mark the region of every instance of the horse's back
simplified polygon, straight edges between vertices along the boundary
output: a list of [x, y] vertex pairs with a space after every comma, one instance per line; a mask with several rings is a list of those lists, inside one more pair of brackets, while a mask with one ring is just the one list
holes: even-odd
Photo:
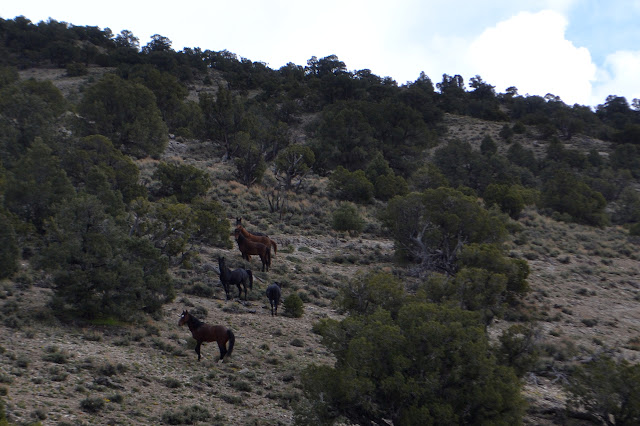
[[249, 278], [248, 274], [246, 270], [241, 268], [239, 268], [234, 270], [231, 274], [231, 278], [232, 282], [237, 283], [244, 281]]
[[248, 241], [248, 245], [252, 248], [259, 252], [262, 252], [269, 248], [267, 245], [261, 242], [255, 241]]
[[198, 329], [201, 340], [210, 342], [215, 341], [225, 340], [227, 337], [227, 329], [225, 326], [219, 325], [204, 324]]
[[281, 295], [281, 292], [280, 287], [275, 284], [272, 284], [267, 288], [266, 293], [269, 300], [279, 300]]

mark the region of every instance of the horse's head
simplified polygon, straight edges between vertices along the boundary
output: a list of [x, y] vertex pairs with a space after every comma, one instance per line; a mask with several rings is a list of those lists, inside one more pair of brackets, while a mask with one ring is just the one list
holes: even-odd
[[181, 315], [179, 320], [178, 325], [181, 326], [185, 324], [187, 322], [190, 315], [187, 310], [184, 310]]
[[242, 225], [242, 221], [241, 217], [237, 217], [236, 220], [236, 226], [240, 226]]
[[238, 228], [237, 227], [234, 231], [234, 236], [237, 241], [241, 235], [242, 235], [240, 229]]

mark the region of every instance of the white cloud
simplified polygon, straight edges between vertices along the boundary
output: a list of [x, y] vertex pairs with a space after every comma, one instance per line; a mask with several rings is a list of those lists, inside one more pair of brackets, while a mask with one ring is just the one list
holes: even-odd
[[638, 77], [640, 74], [640, 51], [619, 51], [607, 56], [603, 68], [599, 70], [597, 83], [594, 87], [594, 92], [592, 104], [594, 105], [603, 103], [608, 95], [625, 96], [630, 103], [635, 98], [640, 98], [640, 81]]
[[490, 84], [495, 85], [498, 92], [503, 92], [509, 86], [516, 86], [520, 94], [538, 95], [543, 96], [549, 93], [560, 96], [566, 104], [588, 104], [591, 99], [591, 85], [596, 76], [596, 68], [587, 49], [575, 46], [565, 38], [567, 22], [563, 15], [550, 9], [536, 13], [523, 12], [486, 30], [470, 44], [469, 53], [470, 68]]

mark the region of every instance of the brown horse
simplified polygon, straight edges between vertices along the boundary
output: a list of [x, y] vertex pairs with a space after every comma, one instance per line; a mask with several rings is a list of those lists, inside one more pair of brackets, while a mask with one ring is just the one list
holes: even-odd
[[251, 241], [245, 238], [238, 228], [234, 232], [235, 239], [242, 254], [243, 259], [250, 261], [250, 255], [259, 255], [262, 263], [262, 271], [268, 271], [271, 265], [271, 254], [270, 247], [260, 243]]
[[[184, 310], [177, 325], [181, 326], [186, 323], [193, 336], [197, 343], [195, 350], [198, 356], [198, 362], [201, 358], [200, 348], [203, 342], [217, 342], [220, 350], [220, 357], [218, 361], [223, 359], [226, 356], [231, 356], [234, 347], [235, 339], [234, 333], [229, 329], [221, 325], [211, 325], [204, 323], [193, 316], [186, 310]], [[228, 350], [226, 347], [227, 342], [229, 342]]]
[[251, 233], [244, 228], [242, 224], [242, 219], [238, 217], [236, 220], [236, 228], [239, 229], [243, 236], [247, 239], [251, 241], [261, 243], [265, 245], [273, 248], [274, 258], [277, 254], [277, 245], [275, 241], [270, 238], [265, 234], [259, 233]]

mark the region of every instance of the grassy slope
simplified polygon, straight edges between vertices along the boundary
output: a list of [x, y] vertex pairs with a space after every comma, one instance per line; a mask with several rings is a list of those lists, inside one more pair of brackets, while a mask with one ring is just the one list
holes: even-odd
[[[7, 412], [16, 423], [46, 418], [42, 422], [146, 424], [157, 423], [165, 412], [178, 413], [182, 408], [198, 405], [209, 410], [211, 424], [292, 424], [292, 406], [299, 394], [296, 374], [310, 363], [331, 363], [333, 359], [310, 330], [314, 322], [323, 317], [340, 317], [331, 306], [339, 285], [358, 272], [372, 268], [391, 269], [392, 242], [370, 233], [353, 239], [335, 235], [329, 230], [328, 216], [335, 204], [324, 196], [325, 180], [314, 178], [315, 195], [294, 197], [291, 201], [292, 214], [282, 223], [268, 211], [264, 187], [248, 189], [233, 181], [231, 165], [222, 162], [211, 143], [172, 140], [165, 158], [196, 165], [210, 172], [215, 184], [210, 194], [225, 205], [230, 221], [241, 215], [248, 229], [266, 231], [279, 242], [279, 252], [269, 273], [256, 272], [259, 278], [247, 302], [225, 301], [216, 274], [212, 269], [218, 255], [225, 255], [233, 268], [244, 264], [237, 249], [200, 248], [192, 269], [173, 270], [179, 289], [176, 301], [165, 306], [158, 319], [145, 318], [141, 325], [70, 326], [58, 323], [45, 306], [50, 290], [41, 286], [39, 277], [0, 283], [0, 352], [0, 387], [7, 389]], [[526, 376], [524, 392], [531, 405], [527, 419], [530, 424], [553, 424], [555, 411], [564, 405], [559, 364], [587, 359], [593, 352], [608, 350], [637, 362], [640, 335], [639, 284], [637, 279], [640, 263], [635, 248], [621, 228], [597, 229], [555, 222], [528, 209], [519, 221], [525, 231], [509, 245], [513, 254], [529, 260], [531, 293], [525, 304], [529, 317], [535, 320], [543, 353], [537, 375]], [[206, 322], [228, 325], [234, 329], [238, 341], [230, 362], [216, 364], [217, 348], [209, 343], [203, 346], [204, 361], [197, 363], [188, 330], [177, 327], [178, 314], [186, 307], [202, 313]], [[305, 315], [300, 319], [270, 316], [264, 291], [268, 282], [277, 280], [284, 283], [284, 296], [296, 290], [305, 294]], [[448, 135], [478, 144], [487, 133], [497, 141], [500, 125], [467, 118], [447, 116]], [[70, 98], [76, 96], [81, 79], [72, 82], [57, 75], [54, 80]], [[97, 414], [80, 410], [82, 400], [95, 397], [105, 402]], [[188, 293], [195, 283], [213, 287], [214, 298], [199, 297]], [[576, 147], [606, 149], [600, 141], [575, 138]], [[143, 176], [149, 176], [155, 161], [139, 161]], [[535, 148], [542, 144], [524, 135], [519, 142]], [[375, 206], [362, 211], [376, 230], [373, 218]], [[500, 320], [491, 331], [495, 335], [509, 323]], [[19, 277], [33, 277], [27, 263]], [[257, 258], [251, 268], [258, 270]]]

